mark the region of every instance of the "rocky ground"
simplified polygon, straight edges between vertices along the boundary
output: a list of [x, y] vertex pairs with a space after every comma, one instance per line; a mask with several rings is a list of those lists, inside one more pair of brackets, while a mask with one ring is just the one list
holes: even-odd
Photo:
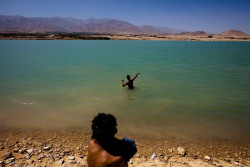
[[[1, 128], [0, 131], [0, 166], [12, 166], [45, 167], [56, 166], [87, 166], [86, 157], [88, 149], [88, 145], [91, 135], [90, 131], [84, 131], [80, 129], [42, 130], [28, 130], [6, 129]], [[138, 151], [129, 163], [129, 167], [145, 167], [150, 166], [165, 167], [187, 167], [228, 166], [250, 166], [249, 146], [250, 147], [249, 141], [242, 142], [222, 141], [216, 141], [212, 140], [208, 141], [195, 141], [163, 137], [143, 137], [135, 135], [125, 135], [129, 138], [135, 139], [137, 145]], [[118, 138], [123, 137], [122, 135], [118, 135]]]

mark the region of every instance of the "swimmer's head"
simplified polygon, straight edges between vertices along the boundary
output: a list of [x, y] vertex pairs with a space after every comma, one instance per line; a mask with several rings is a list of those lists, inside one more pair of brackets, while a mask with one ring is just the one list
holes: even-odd
[[130, 75], [127, 75], [127, 79], [130, 80]]

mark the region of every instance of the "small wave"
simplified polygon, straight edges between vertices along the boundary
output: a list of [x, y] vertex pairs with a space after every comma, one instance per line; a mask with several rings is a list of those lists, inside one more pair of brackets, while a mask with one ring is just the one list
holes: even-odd
[[22, 104], [27, 105], [34, 105], [36, 103], [25, 103], [25, 102]]
[[96, 97], [95, 98], [91, 98], [91, 100], [96, 101], [101, 101], [101, 99]]
[[33, 105], [36, 103], [29, 102], [25, 102], [16, 98], [10, 97], [10, 100], [15, 103], [20, 104], [29, 105]]

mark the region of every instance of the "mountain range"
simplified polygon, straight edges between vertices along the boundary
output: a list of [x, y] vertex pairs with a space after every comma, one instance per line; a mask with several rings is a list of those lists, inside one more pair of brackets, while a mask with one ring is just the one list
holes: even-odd
[[[70, 18], [60, 17], [26, 17], [15, 15], [17, 16], [12, 16], [0, 15], [0, 33], [49, 33], [47, 32], [56, 33], [56, 32], [63, 33], [96, 33], [103, 34], [107, 33], [112, 34], [175, 34], [181, 36], [210, 36], [216, 34], [207, 33], [203, 31], [188, 32], [188, 31], [173, 28], [154, 26], [147, 25], [143, 26], [137, 26], [132, 24], [128, 22], [123, 21], [114, 19], [96, 19], [92, 18], [83, 20], [81, 19]], [[222, 33], [218, 36], [247, 36], [249, 35], [237, 30], [229, 30]]]
[[92, 19], [94, 18], [84, 20], [72, 18], [56, 17], [46, 18], [48, 17], [36, 17], [32, 18], [30, 17], [16, 16], [12, 16], [0, 15], [0, 32], [16, 32], [35, 33], [58, 32], [63, 32], [68, 33], [72, 32], [93, 33], [115, 33], [124, 34], [128, 33], [135, 34], [155, 34], [180, 33], [186, 31], [173, 28], [162, 27], [145, 25], [146, 26], [137, 26], [127, 22], [119, 20], [111, 19]]

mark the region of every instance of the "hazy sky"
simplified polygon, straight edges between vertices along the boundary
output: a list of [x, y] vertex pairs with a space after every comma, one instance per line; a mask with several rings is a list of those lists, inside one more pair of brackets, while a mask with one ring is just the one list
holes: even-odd
[[129, 22], [135, 25], [147, 25], [162, 26], [182, 29], [191, 31], [202, 30], [211, 33], [220, 33], [227, 30], [232, 29], [240, 30], [250, 35], [250, 0], [0, 0], [0, 15], [19, 15], [29, 17], [52, 17], [56, 16], [77, 18], [81, 19], [96, 18], [110, 18], [122, 20]]

